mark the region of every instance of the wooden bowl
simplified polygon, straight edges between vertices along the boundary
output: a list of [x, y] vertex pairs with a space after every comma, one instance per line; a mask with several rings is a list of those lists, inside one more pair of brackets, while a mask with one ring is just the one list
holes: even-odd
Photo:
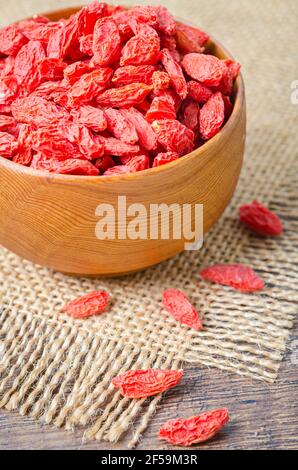
[[[208, 231], [217, 221], [227, 206], [235, 190], [242, 164], [246, 130], [246, 115], [245, 96], [243, 80], [240, 75], [235, 85], [235, 102], [232, 114], [220, 133], [198, 149], [172, 163], [138, 173], [113, 177], [91, 177], [47, 174], [14, 163], [4, 158], [0, 158], [0, 244], [27, 260], [70, 274], [85, 275], [116, 276], [144, 269], [176, 255], [184, 249], [185, 240], [118, 240], [98, 240], [95, 235], [95, 227], [99, 219], [95, 216], [96, 207], [103, 202], [117, 206], [118, 196], [126, 196], [127, 204], [142, 203], [148, 210], [151, 203], [165, 203], [169, 205], [175, 203], [204, 204], [204, 234]], [[210, 52], [221, 58], [231, 57], [229, 53], [215, 41], [211, 41]], [[55, 20], [68, 17], [78, 9], [71, 9], [54, 11], [46, 15], [51, 19]]]

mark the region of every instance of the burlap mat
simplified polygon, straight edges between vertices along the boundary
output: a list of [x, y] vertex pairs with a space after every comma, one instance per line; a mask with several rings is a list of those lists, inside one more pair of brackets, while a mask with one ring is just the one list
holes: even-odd
[[[297, 306], [297, 247], [298, 243], [297, 190], [298, 106], [290, 103], [291, 83], [297, 77], [297, 1], [262, 0], [202, 0], [198, 2], [173, 0], [165, 2], [177, 16], [188, 18], [210, 31], [230, 49], [242, 64], [247, 88], [248, 108], [248, 136], [245, 166], [237, 192], [232, 203], [218, 224], [208, 235], [200, 252], [188, 252], [145, 272], [120, 279], [105, 280], [75, 279], [32, 265], [1, 249], [0, 254], [1, 269], [0, 288], [2, 309], [1, 318], [0, 406], [70, 429], [81, 425], [86, 437], [116, 441], [134, 424], [131, 446], [135, 444], [155, 410], [159, 397], [148, 400], [133, 401], [121, 398], [110, 383], [113, 376], [129, 368], [176, 367], [183, 362], [216, 367], [270, 382], [275, 380]], [[245, 295], [229, 289], [205, 284], [198, 277], [199, 268], [214, 262], [242, 262], [253, 266], [266, 282], [267, 288], [262, 294]], [[236, 208], [242, 202], [251, 201], [255, 196], [282, 216], [285, 227], [285, 234], [278, 240], [264, 240], [250, 234], [237, 222]], [[161, 309], [161, 293], [167, 287], [179, 288], [190, 295], [199, 310], [204, 312], [205, 331], [199, 333], [180, 325]], [[111, 311], [99, 317], [82, 322], [62, 317], [58, 312], [63, 302], [95, 288], [104, 288], [113, 294]], [[8, 22], [36, 12], [72, 2], [27, 0], [1, 1], [1, 21]]]

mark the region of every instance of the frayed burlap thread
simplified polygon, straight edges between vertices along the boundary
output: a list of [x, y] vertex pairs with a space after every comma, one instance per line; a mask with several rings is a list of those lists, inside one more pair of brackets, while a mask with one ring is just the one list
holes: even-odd
[[[245, 163], [236, 195], [222, 218], [208, 235], [201, 252], [187, 252], [144, 272], [118, 279], [103, 279], [71, 278], [24, 261], [2, 248], [0, 252], [0, 406], [69, 430], [79, 428], [84, 438], [117, 442], [127, 431], [131, 433], [130, 447], [134, 446], [155, 412], [161, 396], [143, 400], [127, 400], [111, 384], [112, 377], [130, 368], [177, 368], [186, 363], [202, 366], [213, 367], [273, 383], [277, 375], [297, 309], [298, 297], [298, 222], [297, 211], [298, 137], [298, 106], [291, 102], [291, 82], [297, 79], [294, 60], [298, 35], [296, 25], [298, 9], [296, 0], [287, 1], [203, 0], [199, 2], [168, 0], [167, 5], [177, 16], [188, 17], [218, 37], [234, 54], [242, 64], [247, 89], [248, 115], [248, 136]], [[228, 288], [209, 284], [201, 280], [198, 273], [201, 268], [216, 262], [240, 262], [252, 266], [267, 284], [262, 293], [243, 294]], [[283, 237], [266, 239], [254, 235], [239, 223], [237, 216], [238, 206], [255, 198], [268, 205], [281, 216], [285, 229]], [[179, 324], [161, 308], [162, 291], [170, 287], [182, 289], [192, 300], [202, 315], [206, 329], [199, 333]], [[112, 303], [107, 313], [84, 321], [75, 321], [59, 313], [61, 306], [70, 299], [94, 289], [107, 289], [112, 295]], [[37, 0], [26, 1], [3, 5], [1, 20], [12, 21], [40, 8]], [[62, 3], [48, 1], [49, 8]]]

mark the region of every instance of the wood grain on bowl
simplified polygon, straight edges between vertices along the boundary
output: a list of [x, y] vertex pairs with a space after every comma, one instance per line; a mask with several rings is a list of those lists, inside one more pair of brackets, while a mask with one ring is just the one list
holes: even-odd
[[[241, 169], [245, 142], [246, 116], [244, 85], [241, 75], [235, 84], [235, 103], [233, 113], [219, 134], [202, 146], [191, 153], [169, 164], [137, 173], [114, 177], [92, 177], [46, 174], [14, 163], [4, 158], [0, 158], [0, 244], [26, 259], [67, 273], [79, 275], [120, 275], [144, 269], [169, 258], [184, 250], [185, 240], [155, 240], [151, 239], [143, 240], [98, 240], [94, 234], [97, 221], [96, 209], [99, 204], [112, 204], [116, 209], [119, 196], [126, 196], [128, 205], [135, 203], [143, 203], [149, 215], [150, 204], [204, 204], [204, 233], [208, 231], [220, 217], [233, 195]], [[78, 9], [65, 9], [46, 14], [52, 21], [73, 14]], [[230, 57], [229, 53], [217, 43], [213, 41], [209, 46], [211, 51], [220, 58]], [[159, 223], [158, 218], [154, 223]]]

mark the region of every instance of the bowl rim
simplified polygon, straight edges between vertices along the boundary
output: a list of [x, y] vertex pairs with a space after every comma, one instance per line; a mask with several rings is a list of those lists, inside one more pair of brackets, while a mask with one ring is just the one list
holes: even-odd
[[[43, 177], [50, 181], [77, 182], [92, 182], [96, 183], [100, 182], [105, 183], [130, 180], [142, 180], [144, 176], [152, 176], [169, 170], [179, 166], [183, 162], [202, 156], [211, 146], [216, 144], [220, 140], [228, 134], [231, 129], [241, 116], [241, 112], [245, 102], [245, 87], [242, 73], [240, 73], [235, 82], [234, 87], [235, 93], [233, 110], [229, 118], [219, 132], [200, 147], [174, 161], [167, 163], [167, 164], [133, 173], [106, 176], [100, 175], [96, 176], [49, 173], [42, 170], [38, 170], [16, 163], [9, 159], [2, 157], [0, 159], [0, 166], [19, 173], [25, 174], [31, 177], [39, 178]], [[218, 41], [211, 35], [209, 40], [211, 45], [216, 45], [226, 57], [228, 59], [235, 60], [228, 50]], [[55, 10], [39, 14], [43, 16], [57, 15], [61, 12], [69, 10], [79, 9], [81, 7], [70, 7], [68, 8]], [[178, 21], [182, 21], [186, 24], [192, 24], [180, 18], [177, 18]]]

